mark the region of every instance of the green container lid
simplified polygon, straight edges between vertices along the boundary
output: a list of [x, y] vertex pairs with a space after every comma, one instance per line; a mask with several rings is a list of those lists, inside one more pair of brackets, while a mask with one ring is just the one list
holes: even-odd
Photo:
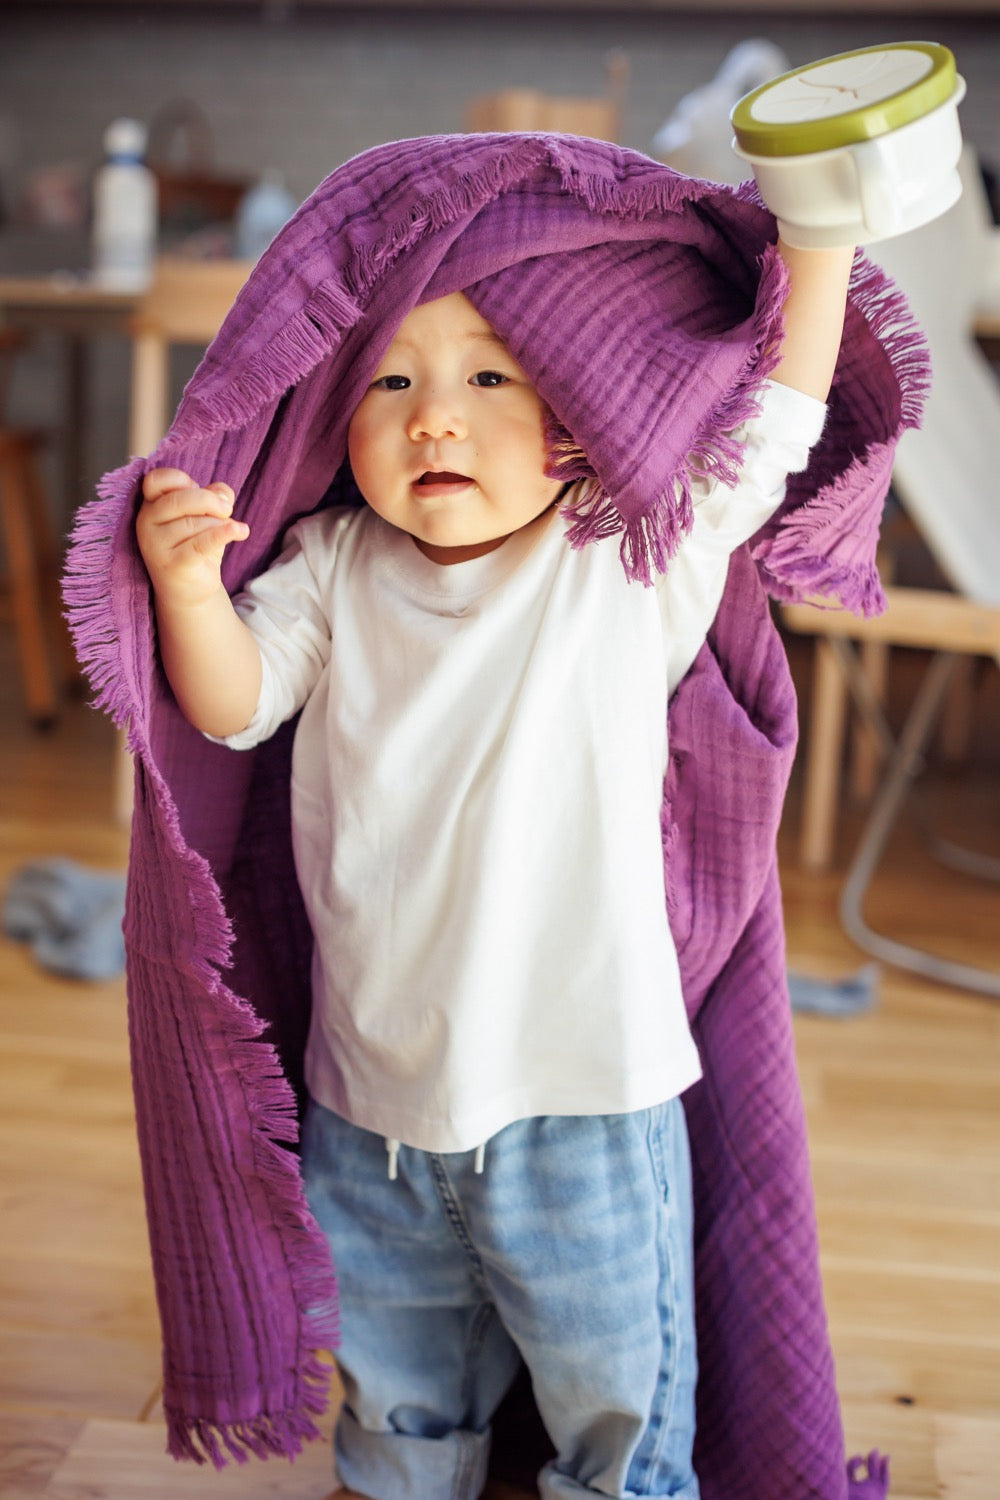
[[951, 100], [960, 86], [953, 53], [941, 44], [915, 41], [866, 48], [840, 54], [785, 73], [747, 94], [733, 109], [731, 118], [739, 150], [752, 157], [787, 157], [835, 149], [878, 137], [912, 122]]

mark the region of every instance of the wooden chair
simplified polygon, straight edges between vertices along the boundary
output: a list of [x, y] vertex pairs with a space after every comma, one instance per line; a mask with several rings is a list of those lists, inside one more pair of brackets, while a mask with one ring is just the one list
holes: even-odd
[[[191, 261], [180, 258], [163, 258], [156, 263], [150, 287], [139, 301], [131, 322], [132, 350], [128, 444], [130, 454], [148, 454], [156, 447], [168, 428], [174, 404], [170, 375], [170, 353], [176, 345], [204, 349], [215, 335], [252, 269], [252, 262], [240, 260]], [[131, 766], [124, 739], [120, 737], [115, 772], [114, 808], [118, 821], [128, 823], [132, 808], [132, 783]]]
[[9, 425], [3, 420], [6, 392], [13, 361], [28, 340], [20, 331], [0, 327], [0, 513], [9, 597], [24, 696], [29, 716], [38, 727], [48, 727], [56, 720], [60, 690], [79, 675], [63, 616], [59, 588], [60, 548], [43, 481], [39, 457], [48, 435], [42, 430]]
[[607, 90], [604, 96], [584, 97], [551, 95], [531, 89], [512, 88], [472, 98], [466, 104], [464, 128], [470, 132], [504, 132], [533, 131], [577, 134], [614, 142], [621, 140], [625, 99], [629, 74], [628, 60], [622, 52], [609, 53], [606, 59]]
[[[930, 738], [946, 711], [949, 686], [964, 658], [986, 657], [1000, 664], [1000, 454], [1000, 385], [971, 332], [979, 287], [985, 285], [987, 257], [993, 253], [993, 236], [976, 161], [968, 153], [963, 163], [964, 197], [948, 214], [920, 230], [875, 247], [873, 253], [904, 290], [930, 344], [936, 380], [919, 430], [906, 433], [897, 449], [892, 489], [949, 586], [939, 589], [887, 586], [888, 610], [879, 618], [864, 621], [841, 611], [802, 605], [784, 607], [782, 617], [789, 629], [816, 635], [811, 716], [807, 737], [800, 855], [806, 868], [823, 871], [831, 862], [849, 692], [881, 748], [875, 795], [840, 897], [841, 920], [852, 939], [877, 957], [946, 983], [1000, 997], [1000, 975], [953, 963], [872, 931], [861, 913], [866, 892], [921, 763]], [[888, 727], [880, 700], [894, 647], [924, 649], [934, 654], [898, 737]], [[1000, 861], [936, 842], [935, 853], [965, 871], [997, 879]]]
[[167, 431], [173, 407], [170, 377], [170, 349], [175, 346], [206, 347], [215, 335], [252, 269], [252, 263], [244, 260], [190, 261], [179, 258], [163, 258], [156, 263], [151, 285], [138, 304], [131, 321], [132, 365], [130, 386], [129, 451], [133, 454], [149, 454]]

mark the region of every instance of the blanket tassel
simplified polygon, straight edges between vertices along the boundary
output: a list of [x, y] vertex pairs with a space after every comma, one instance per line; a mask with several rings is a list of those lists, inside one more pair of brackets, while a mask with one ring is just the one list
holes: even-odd
[[889, 1458], [873, 1449], [866, 1457], [856, 1456], [851, 1458], [848, 1463], [848, 1500], [887, 1500], [889, 1493]]
[[192, 1461], [199, 1465], [210, 1462], [215, 1469], [222, 1470], [234, 1459], [240, 1466], [253, 1457], [262, 1460], [275, 1457], [294, 1462], [306, 1443], [320, 1439], [322, 1432], [306, 1411], [284, 1413], [278, 1416], [223, 1423], [195, 1418], [165, 1409], [167, 1420], [167, 1451], [173, 1459]]

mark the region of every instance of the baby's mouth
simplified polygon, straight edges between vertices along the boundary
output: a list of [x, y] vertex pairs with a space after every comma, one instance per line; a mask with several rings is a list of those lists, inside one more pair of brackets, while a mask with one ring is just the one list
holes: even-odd
[[439, 486], [454, 486], [467, 485], [473, 482], [470, 477], [453, 471], [424, 471], [415, 482], [418, 488], [429, 488]]

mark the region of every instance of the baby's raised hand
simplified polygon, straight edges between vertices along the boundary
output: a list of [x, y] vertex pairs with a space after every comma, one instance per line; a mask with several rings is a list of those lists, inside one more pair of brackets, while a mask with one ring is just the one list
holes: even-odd
[[203, 489], [183, 471], [166, 468], [151, 470], [142, 483], [143, 500], [136, 519], [137, 542], [158, 597], [178, 605], [201, 604], [221, 588], [221, 562], [228, 543], [244, 540], [249, 534], [249, 526], [231, 517], [236, 495], [225, 482], [214, 482]]

